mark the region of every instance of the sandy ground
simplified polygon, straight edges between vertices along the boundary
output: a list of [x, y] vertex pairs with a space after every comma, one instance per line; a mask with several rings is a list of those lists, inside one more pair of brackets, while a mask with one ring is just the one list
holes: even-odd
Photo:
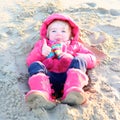
[[[10, 0], [0, 0], [0, 97], [0, 120], [120, 120], [120, 6], [119, 8], [120, 2], [119, 0], [107, 0], [109, 1], [101, 0], [86, 0], [81, 2], [80, 0], [74, 0], [73, 2], [69, 0], [48, 0]], [[27, 67], [25, 63], [26, 56], [30, 51], [36, 41], [40, 38], [39, 33], [40, 26], [43, 20], [50, 14], [55, 12], [65, 13], [70, 16], [79, 24], [81, 31], [81, 38], [90, 45], [97, 47], [98, 49], [102, 51], [107, 55], [106, 59], [103, 59], [99, 65], [94, 69], [89, 71], [89, 75], [91, 79], [92, 86], [90, 91], [86, 91], [86, 95], [88, 99], [87, 103], [85, 105], [77, 106], [72, 107], [66, 104], [58, 104], [55, 108], [51, 110], [39, 109], [29, 109], [24, 100], [25, 94], [29, 89], [27, 85], [28, 76]]]

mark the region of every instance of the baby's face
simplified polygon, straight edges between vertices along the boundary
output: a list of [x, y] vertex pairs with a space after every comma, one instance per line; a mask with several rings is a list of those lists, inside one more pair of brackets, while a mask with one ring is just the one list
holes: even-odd
[[48, 39], [54, 42], [65, 42], [69, 40], [70, 40], [71, 34], [71, 29], [68, 23], [61, 21], [55, 20], [57, 21], [55, 21], [48, 26]]

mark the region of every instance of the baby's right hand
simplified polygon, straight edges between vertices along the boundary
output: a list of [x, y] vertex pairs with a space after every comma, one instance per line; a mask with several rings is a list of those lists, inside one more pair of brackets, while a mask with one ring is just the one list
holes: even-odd
[[42, 54], [42, 55], [47, 56], [49, 55], [51, 51], [51, 47], [48, 46], [45, 38], [43, 41]]

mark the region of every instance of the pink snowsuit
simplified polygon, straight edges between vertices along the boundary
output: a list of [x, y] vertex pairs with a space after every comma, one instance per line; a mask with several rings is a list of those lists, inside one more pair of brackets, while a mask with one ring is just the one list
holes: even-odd
[[[87, 72], [80, 69], [70, 68], [69, 67], [71, 64], [72, 60], [76, 57], [82, 58], [85, 61], [86, 65], [86, 69], [90, 69], [96, 66], [96, 58], [92, 52], [85, 47], [83, 45], [80, 41], [79, 43], [79, 29], [77, 25], [70, 17], [55, 13], [47, 17], [47, 19], [45, 19], [41, 27], [40, 32], [41, 39], [35, 44], [33, 49], [29, 54], [26, 61], [29, 68], [32, 63], [36, 62], [40, 63], [39, 62], [43, 63], [47, 70], [51, 72], [58, 73], [62, 73], [66, 72], [67, 73], [67, 77], [64, 86], [62, 99], [65, 103], [67, 101], [63, 99], [66, 99], [67, 93], [68, 95], [70, 91], [76, 91], [83, 92], [83, 87], [88, 84], [88, 78], [85, 72]], [[49, 43], [49, 41], [46, 35], [47, 33], [47, 27], [55, 20], [60, 20], [65, 21], [69, 23], [72, 29], [72, 34], [73, 38], [69, 41], [71, 42], [69, 43], [64, 46], [63, 45], [62, 52], [64, 53], [61, 59], [58, 59], [54, 57], [48, 58], [43, 55], [42, 54], [42, 47], [44, 43], [43, 40], [46, 39], [47, 43], [47, 44], [51, 46]], [[48, 98], [50, 100], [52, 100], [51, 95], [52, 91], [50, 86], [46, 88], [39, 84], [40, 81], [43, 81], [43, 78], [48, 81], [47, 86], [49, 82], [49, 77], [46, 75], [42, 73], [38, 73], [34, 75], [32, 75], [29, 79], [29, 85], [32, 92], [32, 90], [36, 90], [47, 91], [45, 92], [49, 93]], [[29, 96], [28, 94], [27, 96]]]
[[[63, 64], [61, 69], [61, 61], [60, 61], [57, 59], [51, 59], [53, 58], [49, 59], [48, 57], [48, 59], [44, 56], [42, 55], [42, 51], [43, 41], [41, 40], [45, 39], [48, 40], [47, 36], [46, 38], [47, 30], [47, 26], [52, 22], [57, 19], [65, 21], [68, 21], [72, 28], [73, 39], [72, 39], [70, 44], [67, 46], [67, 50], [66, 52], [65, 48], [63, 52], [71, 54], [73, 57], [77, 56], [81, 56], [79, 57], [84, 58], [87, 64], [86, 68], [92, 68], [94, 67], [96, 63], [96, 59], [93, 53], [82, 45], [79, 41], [78, 43], [79, 37], [79, 29], [78, 27], [71, 18], [58, 14], [53, 14], [47, 18], [43, 23], [41, 27], [40, 33], [41, 39], [35, 44], [34, 48], [28, 56], [27, 59], [27, 64], [28, 66], [32, 63], [36, 61], [41, 61], [48, 69], [48, 70], [56, 72], [62, 72], [66, 71], [66, 68], [70, 65], [66, 66], [66, 64]], [[59, 65], [60, 67], [60, 68], [58, 67]]]

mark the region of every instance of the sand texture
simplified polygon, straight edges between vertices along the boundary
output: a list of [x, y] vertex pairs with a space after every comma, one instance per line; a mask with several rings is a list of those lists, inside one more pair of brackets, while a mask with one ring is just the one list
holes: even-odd
[[[120, 1], [118, 0], [84, 0], [86, 1], [76, 0], [73, 1], [67, 0], [11, 0], [0, 0], [0, 120], [120, 120]], [[100, 64], [94, 69], [89, 71], [88, 73], [91, 79], [91, 89], [85, 92], [88, 100], [86, 104], [78, 106], [70, 106], [66, 104], [58, 104], [54, 109], [48, 110], [43, 109], [45, 108], [33, 109], [29, 109], [25, 102], [25, 94], [29, 89], [27, 83], [28, 79], [28, 75], [27, 68], [25, 61], [28, 54], [31, 50], [35, 42], [40, 38], [39, 31], [41, 25], [43, 20], [49, 15], [56, 12], [64, 13], [72, 17], [76, 21], [79, 26], [81, 30], [81, 37], [83, 41], [105, 53], [106, 57], [100, 60]]]

